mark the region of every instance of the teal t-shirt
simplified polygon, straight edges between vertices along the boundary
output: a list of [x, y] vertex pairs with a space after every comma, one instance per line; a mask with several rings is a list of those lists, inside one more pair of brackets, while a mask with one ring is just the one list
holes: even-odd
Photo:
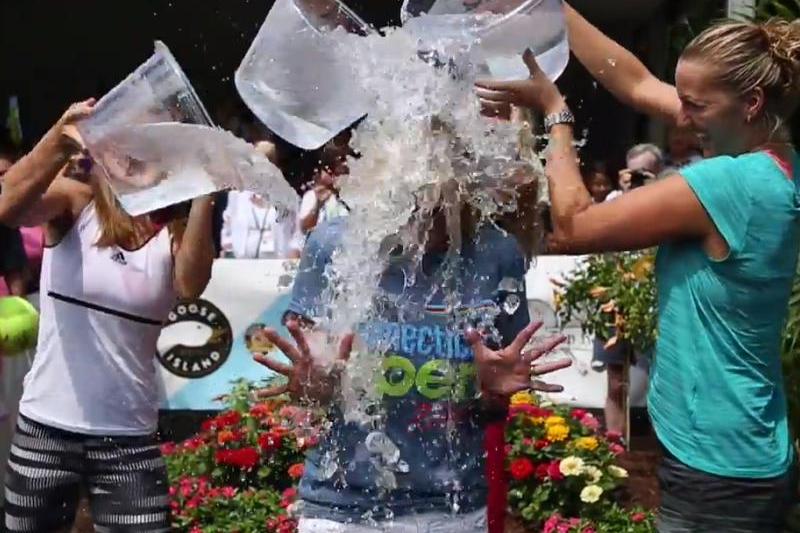
[[709, 258], [698, 241], [676, 242], [660, 246], [656, 266], [659, 301], [659, 335], [647, 402], [659, 440], [677, 459], [700, 471], [727, 477], [766, 478], [783, 475], [793, 463], [793, 450], [787, 423], [787, 409], [780, 359], [780, 342], [800, 246], [800, 195], [796, 186], [800, 161], [793, 156], [794, 180], [789, 177], [769, 154], [761, 152], [732, 157], [726, 156], [703, 160], [680, 171], [730, 248], [730, 253], [723, 261]]

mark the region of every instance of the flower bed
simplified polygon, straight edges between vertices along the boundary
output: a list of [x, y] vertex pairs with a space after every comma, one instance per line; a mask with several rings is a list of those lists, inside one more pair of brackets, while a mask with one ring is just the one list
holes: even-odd
[[[203, 424], [198, 434], [179, 444], [165, 444], [162, 448], [168, 465], [173, 531], [189, 533], [289, 533], [295, 531], [296, 524], [290, 512], [296, 498], [296, 483], [302, 475], [304, 454], [318, 442], [325, 421], [317, 412], [293, 406], [282, 400], [249, 404], [249, 385], [240, 384], [228, 399], [229, 409]], [[511, 479], [509, 501], [513, 512], [523, 523], [526, 531], [540, 531], [546, 533], [645, 533], [654, 531], [652, 513], [641, 509], [626, 510], [620, 504], [620, 490], [627, 478], [627, 472], [618, 465], [618, 456], [624, 452], [618, 435], [598, 433], [598, 420], [585, 411], [540, 403], [537, 397], [527, 393], [519, 393], [512, 398], [507, 431], [508, 470]]]
[[594, 416], [583, 410], [539, 403], [538, 398], [528, 393], [518, 393], [513, 397], [508, 419], [507, 440], [508, 467], [510, 476], [509, 501], [514, 512], [529, 527], [547, 533], [562, 533], [621, 532], [642, 533], [655, 531], [652, 513], [642, 509], [624, 510], [619, 503], [620, 490], [628, 476], [627, 471], [617, 465], [617, 457], [625, 451], [618, 434], [599, 434], [599, 422]]
[[251, 405], [248, 400], [249, 386], [243, 384], [237, 386], [228, 401], [230, 409], [203, 424], [197, 435], [179, 444], [168, 443], [162, 446], [169, 473], [173, 531], [193, 533], [245, 533], [266, 532], [288, 533], [295, 530], [295, 523], [287, 511], [294, 502], [296, 491], [295, 484], [302, 475], [305, 452], [318, 442], [322, 420], [315, 412], [289, 405], [285, 401], [275, 400]]

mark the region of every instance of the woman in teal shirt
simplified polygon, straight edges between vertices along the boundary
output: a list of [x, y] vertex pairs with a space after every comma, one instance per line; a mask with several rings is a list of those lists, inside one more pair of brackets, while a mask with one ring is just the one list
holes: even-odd
[[670, 176], [606, 203], [594, 204], [582, 183], [573, 148], [572, 119], [561, 94], [539, 69], [529, 51], [525, 57], [532, 75], [527, 81], [479, 83], [477, 91], [486, 113], [505, 113], [508, 103], [532, 107], [545, 114], [551, 137], [547, 167], [552, 205], [553, 251], [561, 253], [587, 253], [659, 247], [656, 271], [659, 295], [659, 335], [648, 402], [655, 430], [666, 454], [660, 473], [662, 499], [658, 529], [662, 532], [779, 532], [796, 492], [794, 452], [787, 424], [787, 409], [779, 355], [781, 334], [800, 247], [800, 163], [786, 126], [800, 99], [800, 22], [723, 23], [708, 29], [687, 46], [677, 66], [675, 87], [658, 80], [631, 54], [605, 36], [567, 7], [571, 46], [578, 59], [617, 97], [637, 109], [697, 131], [715, 157], [693, 164]]

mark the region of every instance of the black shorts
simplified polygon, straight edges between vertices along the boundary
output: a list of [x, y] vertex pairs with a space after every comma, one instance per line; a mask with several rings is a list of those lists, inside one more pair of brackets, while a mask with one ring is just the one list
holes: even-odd
[[20, 416], [12, 443], [6, 476], [5, 499], [5, 524], [7, 532], [47, 533], [72, 527], [82, 492], [87, 492], [96, 532], [170, 532], [168, 484], [166, 467], [155, 437], [104, 437], [81, 435], [52, 428]]
[[23, 271], [27, 265], [27, 257], [25, 253], [22, 237], [18, 229], [0, 225], [0, 276]]
[[661, 498], [661, 506], [658, 513], [657, 532], [662, 533], [782, 533], [790, 510], [797, 500], [797, 465], [793, 466], [786, 474], [774, 478], [760, 479], [727, 478], [699, 471], [686, 465], [664, 450], [665, 455], [658, 473]]

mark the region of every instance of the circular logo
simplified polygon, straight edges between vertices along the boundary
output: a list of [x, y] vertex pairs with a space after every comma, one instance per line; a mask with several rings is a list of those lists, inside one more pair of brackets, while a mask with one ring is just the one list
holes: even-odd
[[181, 377], [193, 379], [204, 377], [214, 372], [222, 366], [230, 355], [233, 338], [232, 330], [228, 319], [214, 304], [202, 299], [178, 303], [170, 313], [160, 335], [157, 347], [157, 356], [163, 367], [171, 373]]

